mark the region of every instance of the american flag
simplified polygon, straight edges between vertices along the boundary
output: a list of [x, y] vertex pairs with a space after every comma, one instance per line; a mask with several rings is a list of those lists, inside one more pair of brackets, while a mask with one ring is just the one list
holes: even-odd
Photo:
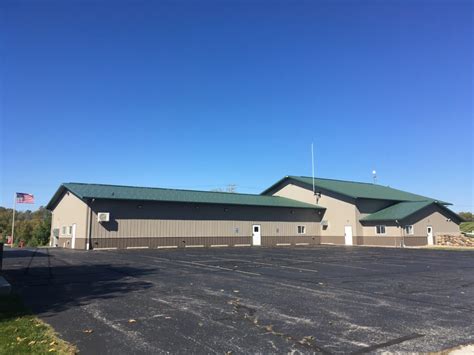
[[16, 193], [16, 202], [18, 203], [22, 203], [33, 204], [34, 202], [34, 197], [32, 194], [24, 193]]

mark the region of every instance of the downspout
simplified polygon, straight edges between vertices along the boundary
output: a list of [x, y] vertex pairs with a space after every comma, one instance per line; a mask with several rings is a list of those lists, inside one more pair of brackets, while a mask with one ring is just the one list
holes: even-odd
[[404, 243], [404, 236], [403, 229], [400, 224], [399, 220], [395, 220], [395, 221], [400, 229], [400, 238], [401, 236], [400, 247], [403, 248], [404, 248], [405, 244]]
[[92, 210], [91, 205], [94, 201], [96, 199], [91, 199], [89, 205], [89, 229], [88, 238], [89, 246], [89, 250], [91, 250], [93, 249], [92, 240]]

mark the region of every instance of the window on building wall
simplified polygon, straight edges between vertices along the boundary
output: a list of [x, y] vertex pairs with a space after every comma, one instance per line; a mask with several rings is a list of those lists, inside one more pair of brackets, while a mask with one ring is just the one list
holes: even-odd
[[381, 235], [386, 233], [386, 226], [384, 225], [377, 225], [376, 228], [376, 234], [377, 234]]
[[68, 229], [68, 235], [72, 235], [72, 226], [69, 226]]
[[413, 235], [414, 233], [414, 229], [413, 225], [409, 225], [405, 226], [405, 234], [408, 235]]
[[62, 233], [60, 234], [65, 235], [66, 235], [66, 226], [62, 226]]
[[238, 234], [239, 232], [239, 228], [237, 227], [236, 226], [234, 230], [235, 234]]
[[300, 234], [304, 234], [306, 233], [306, 229], [304, 225], [300, 225], [302, 226], [297, 226], [297, 233]]

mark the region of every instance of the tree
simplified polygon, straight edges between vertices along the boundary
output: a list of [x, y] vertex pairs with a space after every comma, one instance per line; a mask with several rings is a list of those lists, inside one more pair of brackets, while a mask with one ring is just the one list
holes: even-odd
[[[42, 206], [38, 210], [34, 211], [27, 210], [25, 211], [15, 211], [15, 243], [18, 244], [20, 240], [23, 240], [27, 246], [47, 245], [50, 235], [51, 217], [51, 213]], [[2, 207], [0, 207], [0, 241], [6, 242], [6, 237], [11, 235], [13, 210]]]
[[459, 212], [458, 215], [463, 219], [468, 222], [474, 222], [474, 217], [472, 212]]
[[40, 245], [47, 245], [49, 241], [50, 237], [51, 223], [51, 219], [49, 218], [44, 220], [43, 220], [38, 224], [35, 227], [32, 232], [32, 236], [36, 243], [37, 242], [39, 246]]

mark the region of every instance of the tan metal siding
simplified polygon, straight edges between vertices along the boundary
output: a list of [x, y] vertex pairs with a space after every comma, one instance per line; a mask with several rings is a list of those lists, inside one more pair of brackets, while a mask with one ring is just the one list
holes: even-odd
[[[277, 235], [298, 236], [297, 230], [297, 226], [302, 225], [306, 225], [306, 235], [317, 235], [320, 227], [318, 222], [269, 222], [254, 220], [256, 221], [227, 221], [209, 220], [205, 221], [185, 220], [132, 220], [125, 219], [117, 221], [117, 229], [108, 231], [104, 226], [94, 221], [92, 229], [92, 234], [93, 238], [106, 238], [138, 236], [143, 237], [191, 237], [195, 236], [226, 237], [231, 237], [245, 235], [252, 235], [252, 225], [257, 224], [261, 225], [261, 236], [268, 236]], [[239, 228], [239, 232], [235, 233], [235, 228]]]
[[408, 224], [412, 224], [413, 226], [415, 235], [419, 235], [422, 236], [427, 235], [427, 227], [432, 226], [434, 235], [447, 234], [452, 234], [456, 235], [460, 234], [460, 230], [459, 225], [454, 222], [450, 220], [450, 216], [443, 210], [438, 206], [430, 206], [430, 208], [420, 211], [409, 218], [403, 223]]
[[[198, 245], [210, 246], [214, 244], [221, 245], [251, 244], [252, 227], [255, 223], [261, 225], [262, 245], [273, 245], [280, 240], [290, 240], [294, 243], [319, 243], [319, 236], [321, 214], [316, 210], [281, 208], [245, 206], [238, 206], [153, 202], [99, 200], [91, 203], [92, 213], [92, 239], [94, 248], [123, 247], [148, 247]], [[107, 223], [97, 223], [97, 212], [109, 212], [112, 220]], [[296, 228], [300, 225], [306, 226], [306, 234], [299, 235]]]
[[[321, 190], [321, 197], [318, 199], [317, 204], [326, 208], [326, 210], [322, 219], [326, 220], [329, 224], [327, 228], [321, 228], [320, 233], [321, 237], [336, 237], [344, 234], [344, 227], [348, 225], [352, 226], [354, 235], [357, 233], [358, 219], [356, 219], [356, 207], [352, 202], [342, 196], [336, 196], [328, 191], [326, 192], [320, 189], [317, 191]], [[272, 194], [275, 196], [280, 196], [312, 204], [316, 204], [316, 198], [310, 189], [288, 182], [282, 186]]]
[[69, 227], [76, 223], [76, 248], [85, 249], [85, 244], [83, 247], [82, 242], [78, 244], [77, 241], [80, 239], [85, 239], [87, 235], [86, 233], [87, 229], [87, 205], [82, 200], [78, 198], [70, 192], [65, 192], [52, 212], [51, 234], [50, 238], [52, 244], [54, 240], [52, 230], [59, 227], [60, 233], [60, 238], [58, 246], [62, 247], [66, 241], [66, 247], [71, 247], [71, 242], [67, 243], [67, 241], [71, 239], [69, 235], [62, 235], [62, 226]]

